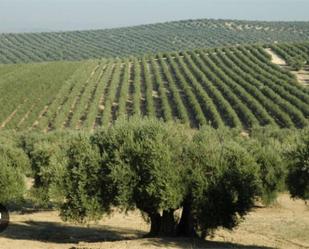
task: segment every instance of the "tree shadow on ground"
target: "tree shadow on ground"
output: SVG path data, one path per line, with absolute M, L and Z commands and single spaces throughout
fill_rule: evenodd
M 235 243 L 225 242 L 212 241 L 208 241 L 200 239 L 180 238 L 161 238 L 159 239 L 150 239 L 144 242 L 143 245 L 146 249 L 147 246 L 155 246 L 159 248 L 177 247 L 180 248 L 189 249 L 187 248 L 194 249 L 213 249 L 211 248 L 218 249 L 236 248 L 239 249 L 275 249 L 272 247 L 261 246 L 249 245 L 243 245 Z
M 55 222 L 46 222 L 26 221 L 22 223 L 11 223 L 7 229 L 7 230 L 2 233 L 1 237 L 17 240 L 26 240 L 46 242 L 57 243 L 68 243 L 91 242 L 117 241 L 122 240 L 128 240 L 137 238 L 141 237 L 145 234 L 141 231 L 133 229 L 120 229 L 116 227 L 106 226 L 96 226 L 86 227 L 63 224 Z
M 223 249 L 228 248 L 251 249 L 274 249 L 270 247 L 258 246 L 242 245 L 233 243 L 206 241 L 197 239 L 183 238 L 156 238 L 142 239 L 145 233 L 139 230 L 133 229 L 121 229 L 118 227 L 107 226 L 85 227 L 70 225 L 65 225 L 55 222 L 43 222 L 27 221 L 22 223 L 11 223 L 9 227 L 5 232 L 1 234 L 1 237 L 17 240 L 26 240 L 55 243 L 63 243 L 77 244 L 80 242 L 92 243 L 109 242 L 125 240 L 141 239 L 142 248 L 149 246 L 161 248 L 176 247 L 181 248 L 200 249 L 221 248 Z

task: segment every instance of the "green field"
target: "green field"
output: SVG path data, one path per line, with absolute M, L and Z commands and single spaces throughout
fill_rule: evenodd
M 66 128 L 91 130 L 97 127 L 108 125 L 120 117 L 137 115 L 161 118 L 166 121 L 177 120 L 196 128 L 209 123 L 214 127 L 240 127 L 246 129 L 256 126 L 272 125 L 282 127 L 303 127 L 307 125 L 309 114 L 309 90 L 297 82 L 294 76 L 286 70 L 272 64 L 269 56 L 261 46 L 240 46 L 227 48 L 198 50 L 183 52 L 163 53 L 150 56 L 103 60 L 91 60 L 80 62 L 58 62 L 31 64 L 9 65 L 0 65 L 0 91 L 3 93 L 0 98 L 0 129 L 10 129 L 23 130 L 27 129 L 47 131 Z M 290 45 L 288 50 L 286 45 L 276 45 L 273 49 L 281 50 L 286 49 L 291 57 L 308 56 L 308 43 Z
M 78 60 L 108 57 L 123 57 L 131 55 L 141 55 L 150 53 L 180 51 L 199 48 L 205 48 L 239 44 L 286 42 L 304 41 L 309 39 L 309 22 L 275 22 L 220 20 L 200 19 L 202 20 L 192 20 L 163 23 L 123 28 L 101 30 L 47 33 L 2 34 L 0 34 L 0 63 L 22 63 L 48 61 L 63 60 Z

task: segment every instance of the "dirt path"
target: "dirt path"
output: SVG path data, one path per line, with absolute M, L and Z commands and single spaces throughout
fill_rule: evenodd
M 272 63 L 273 63 L 280 66 L 287 66 L 287 64 L 285 60 L 275 53 L 272 49 L 268 48 L 264 50 L 270 55 L 272 59 Z
M 28 117 L 32 111 L 36 104 L 35 102 L 34 104 L 32 104 L 30 108 L 22 118 L 17 125 L 17 128 L 19 128 L 24 122 Z M 40 100 L 39 98 L 38 101 Z
M 1 125 L 0 128 L 1 129 L 5 128 L 5 127 L 16 114 L 21 105 L 20 105 L 7 117 Z
M 302 70 L 298 71 L 294 71 L 287 65 L 286 61 L 275 53 L 272 49 L 268 48 L 264 50 L 272 57 L 272 63 L 273 63 L 287 70 L 288 70 L 295 75 L 296 78 L 299 83 L 306 86 L 309 86 L 309 66 L 305 66 Z
M 299 82 L 304 85 L 307 86 L 309 86 L 309 66 L 305 66 L 302 70 L 298 71 L 292 71 L 292 72 L 296 77 L 298 81 Z
M 247 216 L 245 221 L 234 231 L 219 229 L 209 241 L 201 241 L 182 238 L 146 239 L 141 237 L 149 231 L 149 225 L 143 219 L 141 215 L 138 211 L 130 212 L 127 214 L 115 212 L 110 216 L 103 219 L 96 224 L 92 224 L 87 227 L 62 222 L 55 211 L 37 212 L 21 214 L 15 213 L 11 214 L 11 222 L 9 227 L 4 233 L 0 234 L 0 249 L 14 249 L 18 248 L 29 249 L 67 249 L 71 248 L 80 249 L 101 249 L 105 248 L 112 249 L 130 249 L 141 248 L 150 249 L 167 248 L 171 249 L 190 248 L 219 248 L 223 249 L 227 248 L 256 249 L 287 248 L 292 249 L 309 248 L 309 239 L 308 235 L 309 227 L 309 207 L 304 204 L 304 202 L 291 200 L 287 194 L 284 194 L 279 197 L 277 204 L 272 207 L 266 208 L 257 208 Z

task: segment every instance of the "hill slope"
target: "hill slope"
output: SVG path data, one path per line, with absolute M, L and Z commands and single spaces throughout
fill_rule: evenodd
M 309 40 L 309 22 L 260 22 L 246 21 L 212 20 L 203 19 L 201 20 L 193 20 L 173 22 L 114 29 L 86 31 L 47 33 L 9 34 L 0 34 L 0 63 L 18 63 L 63 60 L 78 60 L 95 58 L 137 55 L 148 53 L 184 50 L 205 47 L 214 47 L 237 44 L 266 43 L 300 41 Z
M 307 125 L 309 114 L 309 89 L 299 84 L 293 74 L 271 63 L 270 57 L 261 46 L 241 46 L 239 47 L 202 50 L 161 54 L 139 58 L 104 60 L 96 60 L 80 62 L 58 62 L 23 65 L 6 65 L 0 66 L 0 91 L 5 94 L 0 97 L 0 129 L 33 129 L 48 130 L 68 128 L 84 128 L 89 130 L 102 125 L 107 125 L 117 118 L 128 115 L 146 115 L 161 118 L 167 121 L 177 119 L 193 127 L 197 127 L 204 124 L 210 124 L 215 127 L 223 126 L 248 128 L 253 126 L 270 124 L 282 127 L 302 127 Z

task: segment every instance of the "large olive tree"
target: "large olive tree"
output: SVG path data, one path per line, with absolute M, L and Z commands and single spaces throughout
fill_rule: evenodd
M 135 119 L 128 121 L 119 121 L 113 126 L 96 132 L 91 138 L 81 137 L 72 140 L 67 153 L 67 161 L 66 172 L 64 176 L 65 202 L 62 206 L 62 218 L 83 222 L 93 219 L 97 219 L 105 213 L 111 212 L 114 206 L 127 210 L 137 208 L 147 216 L 151 224 L 149 236 L 188 236 L 205 235 L 218 226 L 222 226 L 230 228 L 236 225 L 241 217 L 245 215 L 253 206 L 255 197 L 259 194 L 260 184 L 257 164 L 249 152 L 233 140 L 231 135 L 226 131 L 219 132 L 212 129 L 207 129 L 197 133 L 176 124 L 165 124 L 159 121 L 151 119 Z M 179 222 L 175 217 L 176 209 L 183 210 Z
M 241 218 L 253 207 L 256 196 L 260 194 L 259 168 L 254 159 L 247 150 L 234 141 L 232 133 L 225 130 L 203 129 L 195 135 L 192 142 L 188 145 L 185 157 L 187 161 L 186 184 L 186 193 L 183 205 L 183 211 L 178 230 L 178 235 L 186 236 L 190 236 L 198 234 L 203 237 L 219 226 L 230 228 L 236 226 Z

